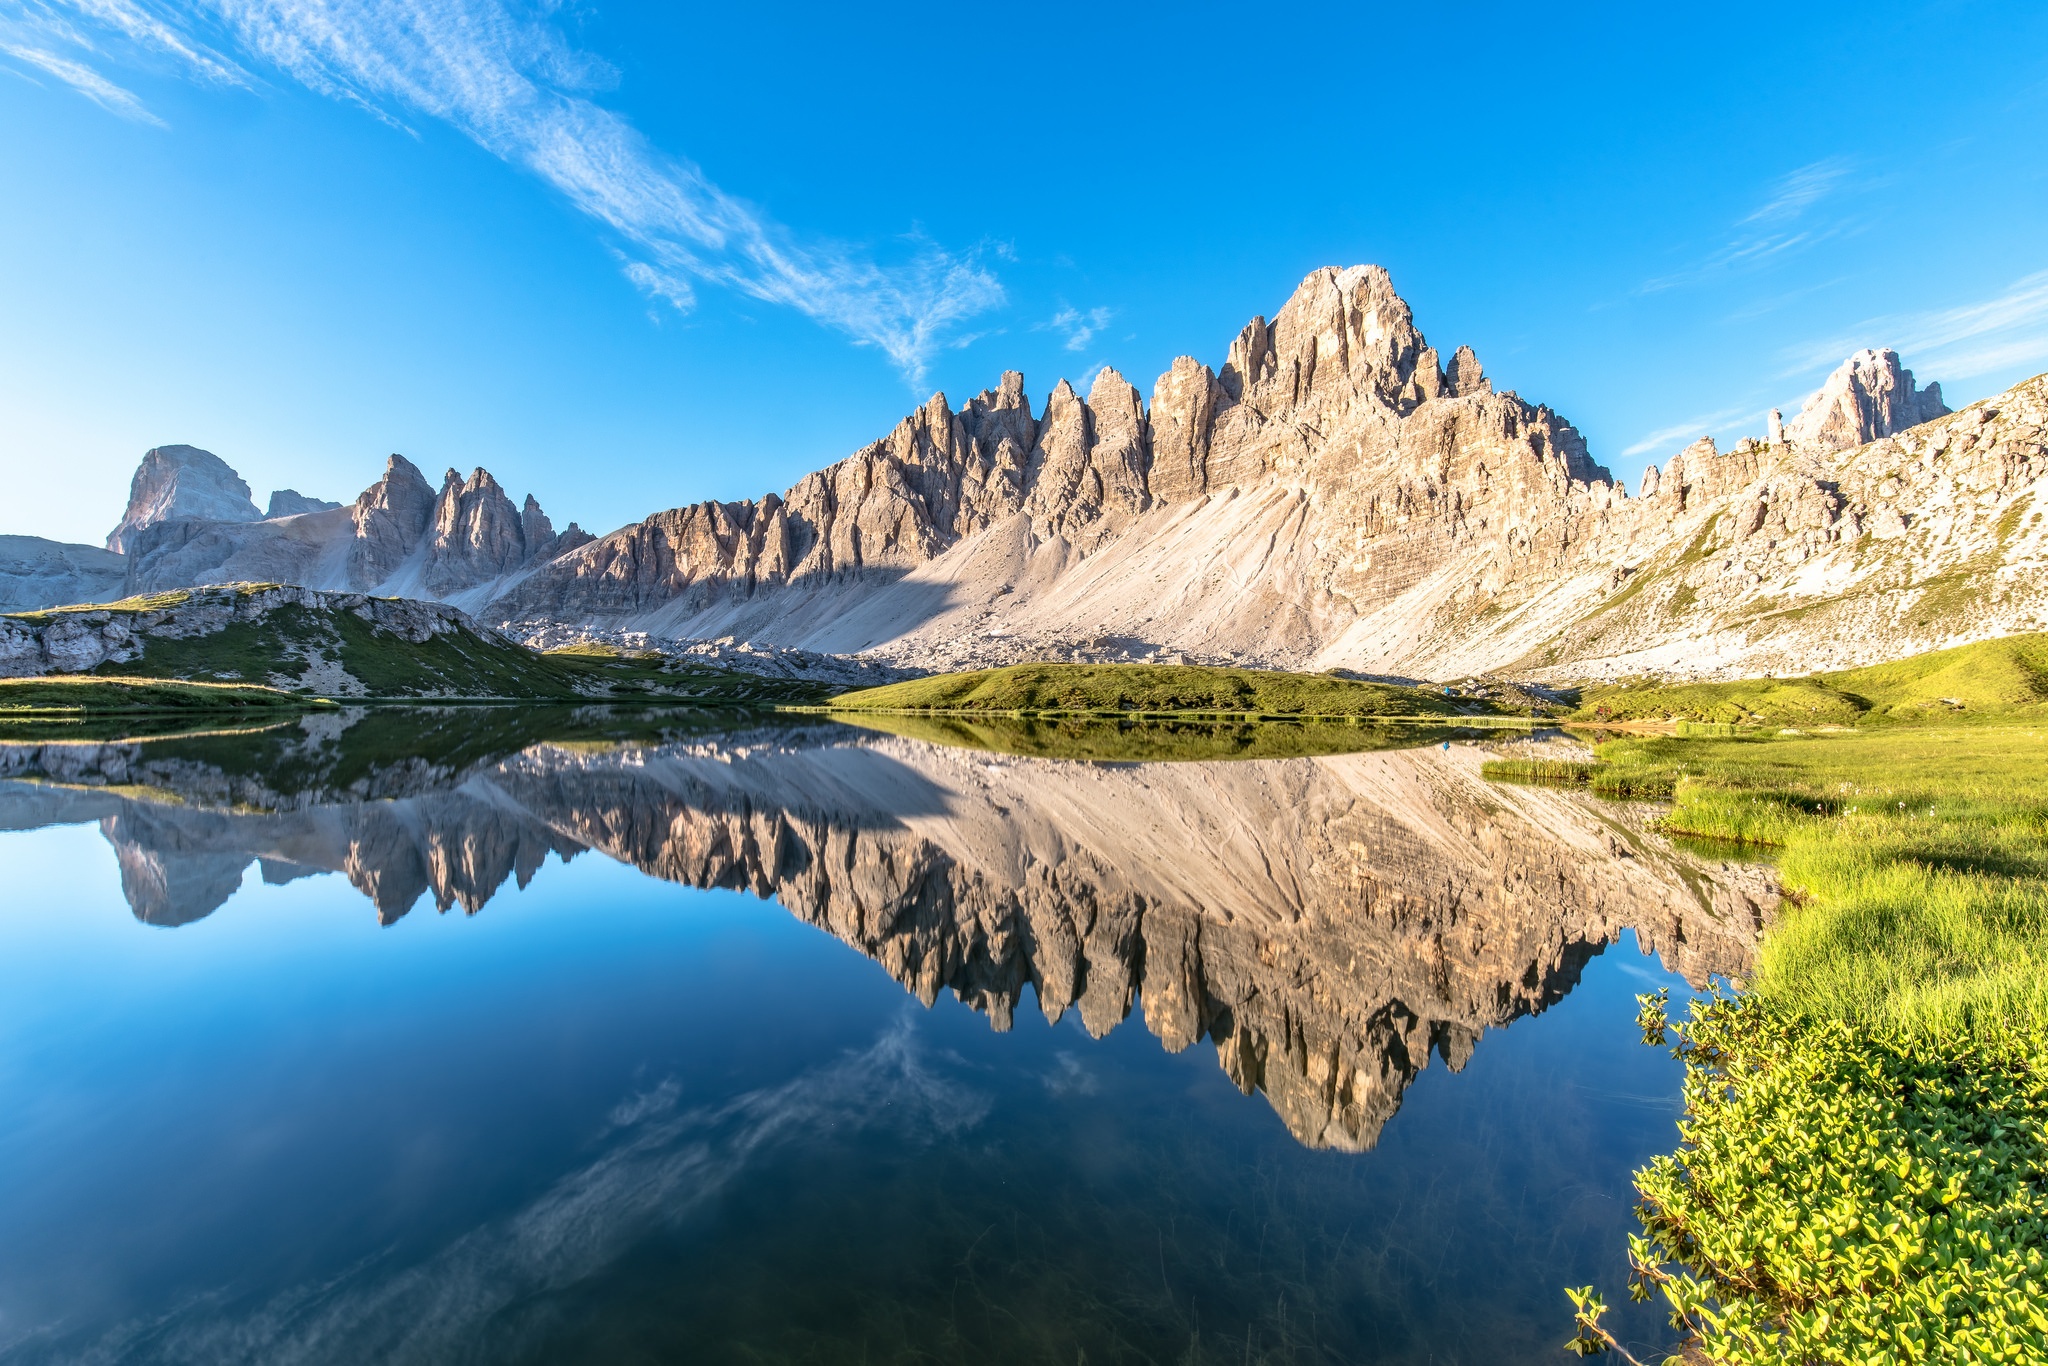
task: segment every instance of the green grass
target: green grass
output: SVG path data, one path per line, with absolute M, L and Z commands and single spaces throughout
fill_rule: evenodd
M 1826 735 L 1696 739 L 1645 737 L 1604 742 L 1586 780 L 1597 792 L 1673 798 L 1664 827 L 1672 833 L 1772 848 L 1782 881 L 1797 899 L 1766 938 L 1751 989 L 1790 1011 L 1862 1025 L 1889 1025 L 1935 1034 L 1968 1032 L 1981 1022 L 2048 1028 L 2048 727 L 2014 724 L 1878 729 Z
M 1708 997 L 1675 1032 L 1687 1075 L 1679 1149 L 1636 1174 L 1644 1236 L 1630 1240 L 1637 1292 L 1661 1294 L 1706 1359 L 1734 1363 L 2048 1360 L 2048 1191 L 2039 1174 L 2048 1168 L 2048 729 L 2021 721 L 1976 725 L 1952 711 L 1947 724 L 1873 727 L 1828 735 L 1618 739 L 1599 745 L 1595 789 L 1670 794 L 1669 832 L 1771 850 L 1788 899 L 1764 937 L 1753 976 L 1739 996 Z M 1957 680 L 1954 651 L 1864 672 L 1864 688 L 1897 708 L 1932 687 L 1973 683 L 1978 702 L 2012 698 L 2014 677 L 1995 666 L 2029 656 L 1992 652 L 1983 677 Z M 1583 1353 L 1605 1349 L 1591 1288 L 1575 1292 Z M 1645 1001 L 1652 1033 L 1664 1037 L 1663 1002 Z
M 1167 762 L 1289 758 L 1351 753 L 1434 744 L 1461 732 L 1439 724 L 1364 724 L 1341 721 L 1220 721 L 1117 719 L 1078 717 L 1048 719 L 848 712 L 833 714 L 841 722 L 933 743 L 1031 757 L 1099 762 Z
M 1446 695 L 1439 689 L 1360 682 L 1327 675 L 1179 665 L 1044 663 L 938 676 L 841 694 L 828 703 L 836 711 L 954 713 L 1000 713 L 1025 716 L 1142 714 L 1230 717 L 1397 717 L 1446 718 L 1496 712 L 1491 703 Z
M 1482 776 L 1489 779 L 1563 785 L 1588 785 L 1599 769 L 1599 764 L 1590 761 L 1532 758 L 1504 758 L 1484 761 L 1481 766 Z
M 331 702 L 264 686 L 208 683 L 145 677 L 117 680 L 81 675 L 59 675 L 34 678 L 0 679 L 0 721 L 168 712 L 211 714 L 288 710 L 334 706 Z
M 1734 682 L 1669 685 L 1647 680 L 1585 689 L 1572 719 L 1589 723 L 1681 720 L 1754 726 L 1854 726 L 1941 721 L 1956 715 L 2009 718 L 2048 715 L 2048 635 L 2032 633 L 1931 652 L 1892 663 L 1790 679 L 1761 678 Z

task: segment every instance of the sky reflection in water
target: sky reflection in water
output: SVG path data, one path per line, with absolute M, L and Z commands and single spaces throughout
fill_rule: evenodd
M 378 810 L 300 796 L 285 814 L 153 805 L 100 788 L 0 784 L 5 825 L 85 819 L 0 836 L 0 1356 L 17 1361 L 1475 1361 L 1552 1360 L 1565 1328 L 1561 1285 L 1620 1276 L 1630 1166 L 1670 1143 L 1677 1068 L 1635 1039 L 1633 993 L 1680 980 L 1634 950 L 1630 913 L 1696 973 L 1709 969 L 1725 905 L 1673 911 L 1676 877 L 1643 852 L 1598 859 L 1556 794 L 1516 794 L 1491 814 L 1464 801 L 1456 750 L 1243 764 L 1087 768 L 983 757 L 895 738 L 753 738 L 465 756 Z M 416 909 L 384 927 L 362 891 L 412 857 L 444 900 L 465 876 L 496 888 L 473 917 Z M 139 922 L 129 902 L 279 851 L 295 857 L 247 867 L 225 905 L 173 928 Z M 538 869 L 517 852 L 544 831 L 561 853 L 588 843 L 649 871 L 591 853 Z M 750 884 L 790 909 L 738 893 L 677 883 Z

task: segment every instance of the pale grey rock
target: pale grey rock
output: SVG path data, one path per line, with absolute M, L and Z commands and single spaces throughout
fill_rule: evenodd
M 95 546 L 57 542 L 34 536 L 0 535 L 0 612 L 22 612 L 63 605 L 108 601 L 122 596 L 126 572 L 124 556 Z
M 1948 414 L 1938 382 L 1918 389 L 1912 372 L 1904 368 L 1897 353 L 1889 348 L 1859 350 L 1841 364 L 1783 429 L 1784 436 L 1804 447 L 1822 451 L 1845 451 Z
M 264 520 L 338 509 L 342 504 L 309 496 L 292 489 L 282 489 L 271 492 Z
M 1454 397 L 1491 392 L 1491 384 L 1485 377 L 1476 355 L 1469 346 L 1461 345 L 1454 354 L 1445 376 L 1446 388 Z
M 248 485 L 216 454 L 188 445 L 166 445 L 146 452 L 133 478 L 128 506 L 120 523 L 107 535 L 106 549 L 119 553 L 128 551 L 138 530 L 178 518 L 236 522 L 254 522 L 262 516 L 252 500 Z
M 347 551 L 346 578 L 349 587 L 366 588 L 386 582 L 415 555 L 433 525 L 439 502 L 434 490 L 414 463 L 395 453 L 389 457 L 383 477 L 357 497 L 349 513 L 355 536 Z
M 1772 445 L 1784 445 L 1786 438 L 1782 414 L 1779 409 L 1774 408 L 1769 411 L 1767 423 L 1767 442 Z
M 279 582 L 318 588 L 473 603 L 525 570 L 591 539 L 573 523 L 559 534 L 533 497 L 516 509 L 493 477 L 479 468 L 466 482 L 451 470 L 438 493 L 411 461 L 393 454 L 381 478 L 348 506 L 326 503 L 284 490 L 272 495 L 273 518 L 251 523 L 180 518 L 134 532 L 126 587 L 128 592 L 152 592 L 213 583 Z

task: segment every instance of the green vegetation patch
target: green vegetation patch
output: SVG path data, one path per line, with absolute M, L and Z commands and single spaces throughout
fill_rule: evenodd
M 1337 721 L 1223 721 L 1106 719 L 1078 717 L 1050 719 L 880 713 L 838 713 L 835 720 L 927 742 L 1029 757 L 1100 762 L 1169 762 L 1308 757 L 1424 746 L 1467 732 L 1438 725 L 1386 725 Z
M 78 674 L 0 680 L 0 721 L 69 716 L 170 712 L 209 714 L 288 710 L 334 706 L 332 702 L 258 685 L 206 683 L 147 677 L 116 680 Z
M 1585 689 L 1573 720 L 1622 722 L 1679 720 L 1752 726 L 1820 726 L 1944 720 L 1956 717 L 2048 715 L 2048 634 L 2029 633 L 1927 653 L 1896 662 L 1793 679 L 1764 678 L 1731 682 L 1671 685 L 1645 680 Z
M 1110 715 L 1144 713 L 1220 716 L 1321 717 L 1452 717 L 1495 713 L 1493 703 L 1446 694 L 1440 689 L 1371 683 L 1328 675 L 1182 665 L 1041 663 L 932 677 L 842 694 L 828 703 L 835 711 Z
M 1576 760 L 1514 757 L 1483 761 L 1481 768 L 1482 776 L 1492 780 L 1518 781 L 1562 785 L 1585 785 L 1590 783 L 1601 766 L 1595 762 Z
M 1636 1173 L 1644 1235 L 1630 1238 L 1633 1296 L 1661 1295 L 1696 1354 L 1669 1359 L 1743 1363 L 2037 1362 L 2047 1360 L 2048 1188 L 2048 1037 L 1998 1030 L 1938 1039 L 1793 1015 L 1765 1000 L 1713 997 L 1694 1002 L 1686 1020 L 1672 1025 L 1661 994 L 1641 999 L 1647 1040 L 1671 1043 L 1686 1069 L 1680 1146 Z M 1581 1329 L 1571 1348 L 1588 1356 L 1610 1347 L 1592 1286 L 1571 1292 Z
M 415 642 L 346 610 L 323 611 L 288 603 L 254 620 L 238 620 L 211 634 L 179 638 L 158 635 L 145 638 L 139 660 L 99 665 L 94 674 L 230 682 L 286 682 L 301 677 L 315 659 L 335 661 L 375 699 L 438 697 L 547 701 L 662 699 L 717 706 L 817 703 L 831 690 L 826 685 L 758 677 L 669 659 L 654 652 L 629 653 L 598 646 L 541 654 L 509 641 L 460 627 Z M 178 606 L 178 602 L 133 599 L 157 609 Z
M 1670 793 L 1667 831 L 1772 849 L 1788 900 L 1764 938 L 1754 976 L 1740 996 L 1707 999 L 1674 1031 L 1687 1073 L 1679 1149 L 1637 1173 L 1644 1235 L 1631 1240 L 1636 1295 L 1662 1294 L 1701 1359 L 1734 1363 L 2048 1360 L 2048 1039 L 2048 729 L 2022 724 L 1871 729 L 1817 736 L 1617 739 L 1600 745 L 1591 784 Z M 1577 1289 L 1580 1353 L 1606 1349 L 1597 1294 Z M 1879 681 L 1905 696 L 1943 670 L 1921 666 Z M 1645 1000 L 1649 1032 L 1664 1038 L 1664 1001 Z

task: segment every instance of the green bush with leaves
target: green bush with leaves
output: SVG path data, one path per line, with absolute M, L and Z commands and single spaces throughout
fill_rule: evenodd
M 1636 1174 L 1644 1234 L 1631 1238 L 1632 1294 L 1641 1300 L 1661 1295 L 1696 1356 L 1715 1362 L 1877 1366 L 1900 1362 L 2039 1363 L 2048 1356 L 2048 1035 L 1980 1028 L 1965 1036 L 1937 1037 L 1915 1029 L 1865 1028 L 1787 1011 L 1759 998 L 1712 996 L 1694 1002 L 1686 1019 L 1672 1024 L 1663 993 L 1641 999 L 1646 1040 L 1670 1043 L 1687 1066 L 1679 1148 Z M 1591 1286 L 1572 1291 L 1579 1331 L 1568 1347 L 1588 1357 L 1619 1346 L 1599 1323 L 1603 1305 Z

